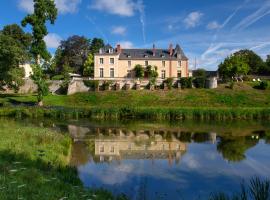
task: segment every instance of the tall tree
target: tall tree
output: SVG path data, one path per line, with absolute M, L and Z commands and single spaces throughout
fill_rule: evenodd
M 105 45 L 103 40 L 99 38 L 93 38 L 93 39 L 91 43 L 91 53 L 94 54 L 99 52 L 99 49 L 104 47 Z
M 11 24 L 13 25 L 8 25 L 4 27 L 2 31 L 0 31 L 0 81 L 2 86 L 6 85 L 10 88 L 15 90 L 16 93 L 19 89 L 19 88 L 24 82 L 23 78 L 25 73 L 23 68 L 20 68 L 20 64 L 24 64 L 27 61 L 29 61 L 29 51 L 31 40 L 31 35 L 24 32 L 20 26 L 16 24 Z
M 246 50 L 241 50 L 235 53 L 234 54 L 234 55 L 242 57 L 248 65 L 250 69 L 248 73 L 251 74 L 262 74 L 261 70 L 264 66 L 264 62 L 262 58 L 254 52 L 251 50 L 250 50 L 244 49 Z
M 66 40 L 62 41 L 60 46 L 57 50 L 57 55 L 55 58 L 56 66 L 56 73 L 60 71 L 62 71 L 63 65 L 67 65 L 71 68 L 72 68 L 74 73 L 83 74 L 83 66 L 90 52 L 91 45 L 91 41 L 85 37 L 83 36 L 79 36 L 75 35 L 70 37 Z
M 27 24 L 32 25 L 32 35 L 33 35 L 31 47 L 31 53 L 35 61 L 34 73 L 32 77 L 38 88 L 38 103 L 41 107 L 43 104 L 42 100 L 44 96 L 47 95 L 48 88 L 43 71 L 40 64 L 40 59 L 47 61 L 50 59 L 50 55 L 46 47 L 46 42 L 45 44 L 44 38 L 48 33 L 46 23 L 48 20 L 53 25 L 57 17 L 57 9 L 54 1 L 50 0 L 34 0 L 34 10 L 33 14 L 28 14 L 22 21 L 22 26 L 27 26 Z
M 250 71 L 249 66 L 246 61 L 242 56 L 234 54 L 226 58 L 219 66 L 218 70 L 221 77 L 226 80 L 234 78 L 242 77 L 240 76 L 244 75 L 248 75 L 246 74 Z

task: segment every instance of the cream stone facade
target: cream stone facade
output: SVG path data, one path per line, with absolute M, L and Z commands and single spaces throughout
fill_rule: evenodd
M 136 79 L 135 75 L 134 68 L 138 64 L 145 68 L 150 65 L 157 67 L 158 79 L 163 80 L 170 78 L 174 78 L 189 77 L 188 63 L 188 59 L 178 44 L 174 49 L 171 45 L 168 50 L 164 49 L 156 49 L 154 45 L 152 49 L 121 49 L 121 46 L 119 44 L 115 49 L 108 45 L 104 48 L 100 49 L 99 53 L 95 54 L 94 61 L 94 78 L 99 80 Z M 146 73 L 144 78 L 147 79 L 148 78 Z

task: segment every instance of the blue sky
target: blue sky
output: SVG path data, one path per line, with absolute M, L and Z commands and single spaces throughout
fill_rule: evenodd
M 198 67 L 203 67 L 207 69 L 214 70 L 223 59 L 230 54 L 240 49 L 245 48 L 253 50 L 264 58 L 270 53 L 270 0 L 159 0 L 55 0 L 59 11 L 59 16 L 54 26 L 49 25 L 49 34 L 46 38 L 48 48 L 53 53 L 61 40 L 75 34 L 79 35 L 83 35 L 89 38 L 100 37 L 112 45 L 120 43 L 127 48 L 152 48 L 153 43 L 159 48 L 168 48 L 170 43 L 175 44 L 179 43 L 186 53 L 190 60 L 190 68 L 193 68 L 196 57 Z M 33 5 L 32 0 L 0 0 L 0 28 L 7 24 L 15 23 L 19 23 L 25 15 L 33 10 Z M 28 26 L 25 31 L 30 31 Z

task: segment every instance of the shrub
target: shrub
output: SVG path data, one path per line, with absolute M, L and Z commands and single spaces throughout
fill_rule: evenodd
M 168 89 L 172 89 L 173 85 L 173 78 L 167 78 L 165 81 L 165 82 L 167 85 Z
M 110 86 L 112 83 L 111 81 L 104 81 L 103 86 L 104 91 L 105 90 L 109 90 Z
M 62 75 L 56 75 L 51 78 L 53 80 L 63 80 L 64 78 L 64 76 Z
M 97 80 L 84 80 L 84 85 L 94 90 L 98 90 L 99 86 L 99 81 Z
M 267 81 L 264 81 L 260 82 L 260 83 L 256 88 L 263 90 L 266 90 L 268 87 L 268 82 Z
M 230 81 L 229 86 L 227 86 L 231 89 L 234 89 L 235 83 L 234 81 Z
M 183 89 L 188 88 L 192 88 L 192 78 L 190 77 L 188 78 L 181 78 L 180 81 L 182 90 Z
M 199 77 L 195 78 L 193 82 L 196 88 L 205 88 L 206 80 L 206 78 L 204 77 Z

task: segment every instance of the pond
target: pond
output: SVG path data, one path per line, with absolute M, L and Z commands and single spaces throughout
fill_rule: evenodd
M 45 126 L 67 132 L 73 140 L 72 156 L 69 164 L 78 168 L 79 176 L 85 187 L 107 189 L 115 194 L 125 193 L 130 199 L 163 199 L 167 200 L 178 199 L 206 199 L 210 193 L 223 191 L 229 193 L 238 192 L 241 183 L 255 176 L 270 180 L 270 124 L 261 122 L 241 122 L 213 123 L 194 122 L 172 123 L 138 122 L 99 122 L 82 120 L 80 121 L 58 122 L 50 121 L 38 122 L 38 126 Z M 27 120 L 22 123 L 31 123 Z

